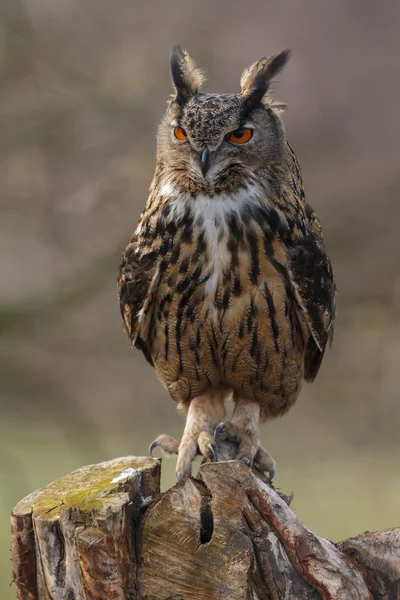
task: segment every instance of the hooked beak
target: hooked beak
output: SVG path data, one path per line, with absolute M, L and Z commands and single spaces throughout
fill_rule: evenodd
M 203 149 L 200 155 L 200 159 L 201 169 L 203 177 L 205 177 L 209 169 L 210 163 L 210 152 L 208 148 L 204 148 L 206 149 Z

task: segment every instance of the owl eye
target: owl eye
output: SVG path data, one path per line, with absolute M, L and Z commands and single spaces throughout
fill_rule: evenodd
M 251 128 L 241 127 L 229 133 L 227 136 L 227 140 L 235 144 L 244 144 L 248 142 L 253 136 L 253 129 Z
M 187 140 L 187 136 L 186 132 L 183 128 L 179 127 L 176 127 L 174 130 L 174 134 L 177 140 L 178 139 L 180 141 L 185 141 Z

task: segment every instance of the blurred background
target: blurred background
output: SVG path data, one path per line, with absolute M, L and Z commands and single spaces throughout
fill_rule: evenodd
M 0 281 L 0 481 L 0 598 L 15 598 L 10 569 L 9 514 L 13 505 L 27 494 L 78 467 L 122 455 L 147 453 L 148 444 L 163 430 L 179 438 L 184 422 L 140 352 L 131 349 L 122 328 L 116 294 L 116 275 L 119 258 L 143 208 L 155 165 L 155 133 L 171 89 L 167 62 L 171 45 L 179 41 L 208 69 L 207 91 L 238 92 L 241 70 L 260 56 L 291 47 L 293 58 L 275 86 L 275 97 L 290 104 L 283 120 L 302 167 L 308 200 L 321 218 L 337 278 L 339 292 L 336 340 L 314 385 L 305 385 L 299 402 L 288 416 L 263 428 L 261 440 L 278 462 L 275 484 L 286 492 L 295 491 L 294 510 L 312 530 L 336 541 L 363 531 L 400 525 L 400 401 L 400 241 L 399 160 L 400 138 L 398 57 L 400 53 L 400 4 L 394 1 L 354 0 L 214 1 L 64 0 L 2 0 L 0 11 Z M 174 459 L 164 461 L 164 488 L 174 483 Z

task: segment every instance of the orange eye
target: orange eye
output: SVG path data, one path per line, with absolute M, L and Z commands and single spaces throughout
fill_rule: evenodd
M 174 130 L 174 134 L 176 138 L 180 141 L 185 141 L 187 140 L 187 136 L 186 131 L 182 128 L 180 127 L 176 127 Z
M 241 127 L 231 132 L 227 135 L 227 139 L 231 142 L 237 144 L 243 144 L 248 142 L 253 136 L 253 129 L 249 128 Z

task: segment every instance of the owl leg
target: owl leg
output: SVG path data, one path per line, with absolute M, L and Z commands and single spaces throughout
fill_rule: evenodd
M 189 406 L 185 428 L 179 447 L 177 465 L 176 469 L 178 480 L 180 480 L 185 476 L 191 474 L 191 466 L 194 459 L 198 453 L 211 460 L 217 460 L 216 446 L 213 436 L 214 430 L 218 423 L 225 416 L 224 398 L 223 394 L 217 393 L 202 396 L 195 398 L 191 401 Z
M 254 464 L 260 471 L 269 471 L 269 480 L 272 480 L 275 472 L 276 462 L 260 444 L 259 437 L 260 406 L 257 402 L 253 402 L 246 399 L 235 398 L 235 407 L 233 416 L 230 422 L 220 422 L 214 432 L 215 441 L 227 439 L 235 441 L 239 444 L 237 459 L 241 460 L 250 466 Z
M 252 464 L 259 447 L 259 430 L 260 408 L 259 403 L 237 398 L 235 401 L 235 407 L 232 419 L 230 423 L 231 427 L 235 430 L 239 444 L 237 459 L 242 460 L 249 465 Z
M 153 458 L 153 452 L 155 448 L 159 447 L 164 452 L 168 454 L 178 454 L 180 442 L 171 436 L 167 434 L 161 434 L 149 445 L 149 453 Z M 181 404 L 177 407 L 181 410 L 187 415 L 189 408 L 189 404 Z

